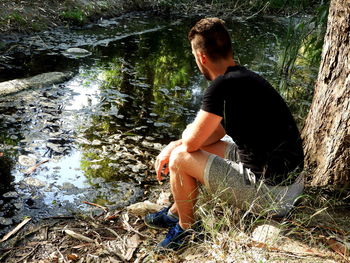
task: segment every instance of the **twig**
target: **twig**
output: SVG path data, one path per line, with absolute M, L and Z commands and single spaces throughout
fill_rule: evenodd
M 128 228 L 128 232 L 129 230 L 131 231 L 143 237 L 149 238 L 147 237 L 150 237 L 146 235 L 141 233 L 132 227 L 127 221 L 123 221 L 123 222 Z
M 53 217 L 48 217 L 41 219 L 44 220 L 59 219 L 75 219 L 75 217 L 73 216 L 51 216 Z
M 30 218 L 26 218 L 11 231 L 3 237 L 0 241 L 0 243 L 4 242 L 5 241 L 11 237 L 11 236 L 15 234 L 25 225 L 32 219 Z
M 106 229 L 111 232 L 111 233 L 117 237 L 119 237 L 119 236 L 116 231 L 115 231 L 112 229 L 107 227 Z
M 60 249 L 56 248 L 58 252 L 63 259 L 64 262 L 67 263 L 68 263 L 64 256 L 59 250 Z
M 64 230 L 65 233 L 70 236 L 76 239 L 81 240 L 87 242 L 94 243 L 96 242 L 92 239 L 83 235 L 77 233 L 71 230 L 65 229 L 67 230 Z
M 93 206 L 103 209 L 105 212 L 108 212 L 108 208 L 100 205 L 98 204 L 93 203 L 85 201 L 83 201 L 83 203 Z
M 49 161 L 50 160 L 45 160 L 41 162 L 40 162 L 29 168 L 24 172 L 24 174 L 29 175 L 33 173 L 38 167 L 45 163 Z
M 12 251 L 12 248 L 2 254 L 0 254 L 0 262 L 4 262 L 2 260 L 8 256 L 8 253 L 9 255 Z
M 31 250 L 33 251 L 31 251 L 27 254 L 22 257 L 18 260 L 15 262 L 20 262 L 27 258 L 28 257 L 33 253 L 34 253 L 34 251 L 38 248 L 40 244 L 38 244 Z

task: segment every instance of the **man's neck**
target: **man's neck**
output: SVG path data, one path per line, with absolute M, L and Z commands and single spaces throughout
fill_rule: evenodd
M 218 62 L 212 64 L 211 69 L 210 67 L 209 72 L 211 79 L 212 80 L 216 79 L 218 76 L 222 75 L 226 72 L 228 67 L 237 65 L 233 58 L 230 58 L 230 59 L 218 61 Z

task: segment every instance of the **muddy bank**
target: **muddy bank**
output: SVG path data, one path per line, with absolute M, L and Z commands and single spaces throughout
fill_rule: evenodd
M 302 3 L 295 2 L 288 4 L 281 1 L 264 1 L 259 0 L 247 1 L 208 1 L 190 0 L 176 1 L 154 0 L 102 0 L 63 0 L 65 1 L 55 0 L 50 1 L 46 0 L 20 1 L 3 0 L 0 4 L 0 32 L 37 32 L 63 25 L 66 26 L 80 26 L 99 19 L 115 17 L 128 12 L 141 11 L 151 11 L 157 15 L 169 16 L 170 15 L 176 15 L 187 16 L 195 14 L 199 16 L 219 16 L 222 18 L 229 18 L 233 16 L 244 16 L 249 19 L 257 15 L 266 14 L 277 14 L 287 16 L 302 12 L 313 14 L 319 5 L 311 0 L 302 1 Z
M 49 1 L 45 0 L 21 1 L 3 0 L 0 4 L 0 32 L 9 34 L 18 33 L 31 33 L 38 32 L 62 26 L 81 26 L 102 19 L 116 17 L 129 12 L 146 11 L 152 11 L 158 15 L 163 14 L 176 13 L 183 9 L 181 5 L 177 6 L 166 1 L 144 0 L 138 1 L 118 0 L 120 1 L 110 0 L 93 0 L 89 1 L 83 0 L 66 0 L 62 1 L 58 0 Z M 0 45 L 1 48 L 1 40 Z

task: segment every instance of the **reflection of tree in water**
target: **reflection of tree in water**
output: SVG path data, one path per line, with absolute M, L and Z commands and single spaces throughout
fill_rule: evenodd
M 0 152 L 0 201 L 1 199 L 0 206 L 0 217 L 6 216 L 7 217 L 11 217 L 13 216 L 15 211 L 14 210 L 13 203 L 7 201 L 8 198 L 4 198 L 3 195 L 8 192 L 13 191 L 14 191 L 14 187 L 12 183 L 13 183 L 15 178 L 11 175 L 11 171 L 13 168 L 14 163 L 11 157 L 7 155 L 6 151 L 5 153 Z M 2 226 L 0 223 L 0 228 L 1 230 Z
M 14 177 L 11 175 L 11 171 L 14 163 L 13 162 L 12 158 L 1 152 L 0 153 L 0 196 L 1 196 L 6 192 L 10 190 L 9 188 L 12 182 L 14 181 Z
M 199 75 L 186 36 L 188 28 L 175 26 L 170 31 L 164 30 L 126 38 L 113 44 L 113 48 L 105 47 L 99 50 L 104 60 L 100 61 L 97 66 L 101 71 L 95 75 L 104 81 L 100 87 L 101 101 L 96 112 L 91 118 L 93 125 L 85 130 L 86 138 L 91 141 L 98 140 L 102 142 L 98 145 L 85 145 L 85 167 L 96 164 L 89 161 L 97 161 L 103 152 L 107 153 L 101 162 L 95 162 L 102 167 L 88 172 L 92 176 L 100 176 L 104 178 L 123 177 L 127 174 L 134 174 L 128 169 L 120 168 L 142 162 L 147 164 L 150 160 L 131 150 L 149 137 L 155 138 L 159 141 L 166 143 L 172 138 L 176 138 L 198 109 L 198 105 L 194 104 L 193 86 L 198 84 L 198 80 L 193 77 Z M 279 52 L 283 47 L 276 45 L 276 35 L 283 35 L 283 24 L 276 22 L 262 23 L 258 21 L 252 21 L 249 25 L 245 23 L 235 24 L 228 24 L 234 44 L 234 48 L 240 63 L 255 71 L 259 72 L 276 86 L 278 82 L 275 69 Z M 120 136 L 110 141 L 104 139 L 116 134 Z M 125 157 L 122 166 L 120 160 L 120 152 Z M 137 140 L 126 139 L 127 137 L 138 138 Z M 145 149 L 140 148 L 139 151 L 145 153 Z M 113 160 L 114 156 L 119 156 L 117 160 Z M 131 159 L 136 157 L 136 161 Z
M 182 128 L 186 125 L 187 115 L 194 115 L 190 111 L 192 94 L 189 88 L 193 68 L 189 62 L 192 59 L 189 52 L 184 52 L 184 47 L 187 40 L 183 37 L 176 37 L 169 39 L 166 34 L 158 33 L 124 39 L 124 44 L 118 43 L 114 49 L 117 53 L 109 54 L 109 60 L 103 62 L 99 67 L 104 69 L 98 76 L 104 80 L 100 88 L 100 92 L 102 99 L 98 113 L 92 116 L 92 126 L 85 131 L 86 137 L 89 141 L 99 140 L 101 145 L 83 145 L 85 150 L 82 167 L 87 177 L 102 177 L 108 180 L 118 177 L 119 179 L 129 177 L 142 181 L 140 177 L 140 172 L 144 174 L 151 170 L 154 148 L 142 144 L 148 137 L 159 138 L 163 137 L 167 138 L 177 136 Z M 174 39 L 179 40 L 174 44 Z

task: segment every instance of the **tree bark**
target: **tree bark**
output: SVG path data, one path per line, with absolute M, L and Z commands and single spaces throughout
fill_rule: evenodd
M 340 186 L 349 186 L 350 182 L 350 60 L 350 0 L 332 0 L 330 4 L 327 27 L 324 43 L 321 62 L 313 100 L 310 111 L 307 117 L 302 133 L 306 158 L 306 167 L 310 168 L 311 184 L 320 186 L 329 184 Z

